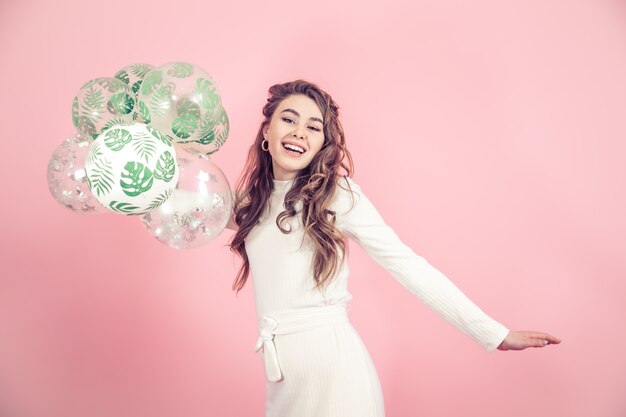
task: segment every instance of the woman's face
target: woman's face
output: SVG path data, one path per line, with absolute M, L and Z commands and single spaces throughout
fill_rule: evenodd
M 322 114 L 315 101 L 303 94 L 293 94 L 282 100 L 274 112 L 269 124 L 263 130 L 264 137 L 269 143 L 268 147 L 272 158 L 274 179 L 279 180 L 287 180 L 295 178 L 299 171 L 307 167 L 324 144 L 324 135 Z

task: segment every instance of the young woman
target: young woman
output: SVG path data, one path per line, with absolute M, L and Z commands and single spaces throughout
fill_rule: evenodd
M 555 337 L 545 333 L 510 330 L 484 313 L 439 271 L 405 245 L 385 222 L 357 184 L 350 178 L 353 170 L 352 159 L 346 145 L 337 105 L 330 96 L 316 85 L 302 80 L 272 86 L 263 112 L 264 116 L 237 187 L 233 218 L 227 227 L 236 231 L 231 242 L 231 250 L 242 257 L 243 261 L 232 288 L 240 291 L 250 274 L 253 279 L 260 334 L 256 349 L 262 355 L 266 376 L 266 417 L 384 417 L 384 404 L 379 379 L 366 347 L 348 319 L 348 302 L 352 297 L 347 288 L 348 274 L 346 237 L 350 237 L 405 287 L 444 318 L 487 350 L 518 350 L 561 342 Z

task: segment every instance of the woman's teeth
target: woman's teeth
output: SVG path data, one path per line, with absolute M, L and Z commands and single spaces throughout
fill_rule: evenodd
M 286 149 L 291 150 L 297 152 L 301 154 L 304 153 L 304 149 L 298 146 L 289 144 L 283 144 L 283 145 Z

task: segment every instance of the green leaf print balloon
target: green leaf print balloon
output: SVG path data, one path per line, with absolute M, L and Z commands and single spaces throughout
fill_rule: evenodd
M 89 81 L 82 86 L 72 103 L 72 115 L 74 124 L 79 134 L 83 136 L 95 138 L 110 127 L 110 120 L 117 119 L 128 123 L 133 123 L 133 113 L 136 103 L 136 98 L 130 87 L 118 79 L 114 78 L 98 78 Z
M 133 91 L 133 100 L 137 103 L 137 94 L 139 91 L 147 74 L 156 67 L 152 65 L 143 63 L 135 63 L 127 66 L 119 70 L 114 76 L 114 78 L 118 79 L 125 83 Z M 135 106 L 132 113 L 134 121 L 140 122 L 149 123 L 149 119 L 144 118 L 143 115 L 138 106 Z
M 101 205 L 114 212 L 125 215 L 134 215 L 147 213 L 165 202 L 177 185 L 179 176 L 179 169 L 176 157 L 176 151 L 168 137 L 152 127 L 142 123 L 130 123 L 132 124 L 114 126 L 97 137 L 92 143 L 86 156 L 85 169 L 88 184 L 92 193 Z
M 171 137 L 177 143 L 196 142 L 208 133 L 219 120 L 219 116 L 222 110 L 220 96 L 217 85 L 211 76 L 203 69 L 195 65 L 185 62 L 171 62 L 160 66 L 147 73 L 137 95 L 138 107 L 143 119 L 149 121 L 150 125 L 162 133 Z

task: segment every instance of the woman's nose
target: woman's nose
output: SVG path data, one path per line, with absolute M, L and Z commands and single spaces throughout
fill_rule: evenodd
M 305 127 L 303 126 L 295 126 L 293 133 L 294 136 L 299 138 L 304 139 L 305 137 Z

